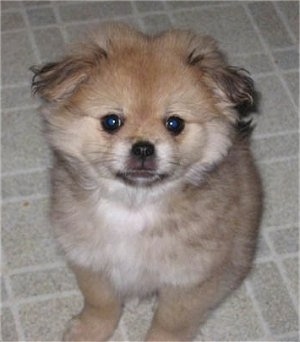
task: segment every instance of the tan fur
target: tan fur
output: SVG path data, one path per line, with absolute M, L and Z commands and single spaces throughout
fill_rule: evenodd
M 85 300 L 84 310 L 72 323 L 65 335 L 65 340 L 105 340 L 111 336 L 120 317 L 122 305 L 127 297 L 157 294 L 158 306 L 146 340 L 185 340 L 192 339 L 209 311 L 238 286 L 250 270 L 261 213 L 261 185 L 249 148 L 249 139 L 238 134 L 235 127 L 240 118 L 237 108 L 253 101 L 253 82 L 243 70 L 229 67 L 213 39 L 186 31 L 173 30 L 154 37 L 146 36 L 122 24 L 106 24 L 96 32 L 90 42 L 83 45 L 62 61 L 34 69 L 33 90 L 45 101 L 42 110 L 45 123 L 45 133 L 54 155 L 54 165 L 52 173 L 53 196 L 51 214 L 56 235 L 76 276 Z M 145 178 L 139 170 L 134 176 L 132 165 L 142 162 L 130 151 L 140 141 L 151 143 L 155 149 L 154 156 L 147 159 L 152 168 Z M 106 115 L 114 113 L 124 121 L 120 129 L 112 134 L 103 129 L 101 122 Z M 179 116 L 185 123 L 183 131 L 177 135 L 172 134 L 165 128 L 165 121 L 172 116 Z

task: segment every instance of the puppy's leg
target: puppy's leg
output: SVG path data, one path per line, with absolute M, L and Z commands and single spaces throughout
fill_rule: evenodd
M 166 288 L 159 293 L 158 300 L 158 306 L 153 319 L 152 324 L 146 338 L 147 341 L 188 341 L 194 338 L 197 333 L 199 325 L 206 319 L 208 311 L 218 304 L 237 284 L 229 283 L 219 276 L 217 276 L 196 287 L 190 288 L 170 287 Z
M 100 275 L 78 267 L 72 267 L 73 270 L 76 276 L 79 287 L 84 297 L 84 306 L 81 313 L 70 321 L 70 325 L 64 335 L 64 341 L 105 341 L 112 335 L 118 323 L 121 313 L 122 303 L 106 279 Z

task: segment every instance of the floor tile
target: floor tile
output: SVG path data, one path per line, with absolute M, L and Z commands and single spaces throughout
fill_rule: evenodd
M 244 8 L 236 3 L 235 5 L 225 7 L 221 10 L 217 7 L 212 8 L 198 9 L 191 11 L 184 11 L 173 14 L 176 26 L 180 28 L 190 28 L 196 31 L 210 35 L 217 39 L 221 46 L 229 56 L 230 55 L 244 53 L 249 53 L 262 52 L 262 48 L 257 35 L 244 10 Z
M 49 165 L 50 154 L 41 132 L 41 121 L 35 109 L 25 109 L 27 110 L 17 109 L 19 110 L 3 111 L 2 116 L 2 172 L 10 172 L 22 169 L 28 169 L 42 167 Z
M 177 9 L 192 8 L 210 5 L 214 5 L 224 4 L 224 2 L 222 1 L 166 1 L 166 5 L 171 9 Z
M 54 239 L 48 218 L 49 202 L 46 199 L 37 201 L 26 201 L 8 204 L 4 204 L 2 210 L 2 246 L 7 259 L 7 269 L 11 270 L 17 268 L 41 264 L 61 261 L 62 258 Z
M 292 49 L 281 51 L 277 51 L 273 52 L 273 55 L 276 63 L 280 69 L 285 70 L 295 69 L 299 68 L 299 55 L 298 48 L 292 48 Z
M 293 45 L 293 43 L 288 34 L 282 22 L 278 16 L 272 3 L 273 2 L 264 1 L 260 2 L 253 2 L 248 5 L 251 13 L 254 19 L 258 26 L 260 31 L 268 45 L 272 48 L 280 48 L 287 47 Z
M 20 4 L 23 2 L 19 1 L 13 1 L 7 0 L 5 1 L 1 1 L 1 10 L 3 11 L 7 10 L 18 9 L 20 8 Z
M 7 176 L 2 176 L 2 196 L 3 200 L 15 197 L 31 196 L 38 195 L 50 195 L 50 178 L 48 170 L 44 170 L 46 171 L 35 172 L 17 175 Z
M 290 134 L 268 137 L 257 139 L 253 139 L 252 144 L 252 149 L 254 153 L 256 160 L 260 161 L 264 161 L 271 160 L 275 158 L 286 157 L 297 157 L 299 152 L 299 133 L 290 133 Z
M 45 29 L 37 29 L 33 30 L 35 39 L 41 58 L 43 62 L 52 62 L 57 60 L 63 57 L 66 52 L 65 47 L 65 43 L 61 32 L 59 28 L 49 28 Z
M 56 20 L 54 12 L 52 8 L 47 8 L 49 7 L 43 8 L 31 8 L 27 9 L 28 18 L 31 25 L 34 26 L 41 26 L 45 25 L 54 24 L 56 23 Z
M 15 296 L 16 300 L 34 296 L 49 294 L 58 293 L 65 291 L 77 290 L 79 292 L 78 287 L 77 289 L 76 281 L 71 271 L 65 267 L 60 267 L 62 268 L 48 269 L 50 270 L 31 272 L 13 275 L 11 277 L 11 284 L 14 296 Z
M 293 97 L 295 103 L 299 108 L 299 73 L 297 72 L 289 72 L 291 73 L 287 73 L 283 74 L 283 78 L 284 78 L 291 93 Z
M 256 259 L 259 260 L 259 259 L 267 257 L 271 255 L 271 251 L 263 235 L 262 230 L 261 233 L 259 236 L 257 243 L 256 255 Z
M 41 0 L 43 1 L 23 1 L 24 5 L 27 7 L 35 7 L 39 6 L 37 7 L 47 6 L 51 4 L 51 1 L 47 1 Z
M 130 2 L 126 1 L 111 2 L 109 1 L 103 1 L 101 2 L 79 2 L 71 4 L 61 4 L 59 7 L 60 15 L 63 21 L 70 22 L 72 21 L 98 19 L 108 19 L 109 17 L 130 15 L 132 12 L 132 8 Z
M 150 15 L 143 17 L 144 26 L 147 32 L 152 33 L 158 33 L 165 30 L 170 29 L 172 26 L 171 22 L 168 16 L 163 14 L 152 14 L 154 15 Z
M 251 275 L 250 280 L 254 293 L 263 316 L 273 334 L 282 334 L 296 331 L 298 328 L 298 317 L 282 279 L 274 263 L 270 261 L 270 263 L 261 264 L 257 265 Z
M 299 292 L 299 262 L 298 257 L 294 257 L 296 258 L 288 258 L 282 261 L 283 267 L 284 265 L 285 274 L 286 274 L 288 278 L 294 295 L 298 302 Z
M 25 21 L 24 21 L 22 13 L 18 11 L 14 12 L 2 12 L 1 17 L 1 28 L 2 32 L 14 29 L 20 29 L 25 27 Z
M 273 67 L 269 57 L 262 53 L 258 53 L 260 54 L 243 55 L 241 56 L 237 55 L 233 55 L 229 62 L 232 65 L 243 68 L 250 72 L 251 75 L 258 74 L 256 73 L 272 72 L 274 68 Z
M 281 162 L 276 162 L 269 164 L 265 164 L 261 166 L 265 195 L 265 208 L 262 223 L 263 227 L 276 226 L 283 226 L 295 224 L 298 220 L 298 208 L 297 197 L 298 190 L 296 185 L 298 180 L 298 164 L 297 160 L 289 160 Z
M 26 84 L 28 85 L 5 88 L 2 87 L 1 91 L 2 101 L 1 106 L 2 104 L 2 109 L 7 109 L 17 107 L 32 106 L 36 105 L 37 107 L 38 103 L 31 94 L 30 83 Z
M 17 333 L 14 319 L 10 309 L 8 308 L 3 308 L 1 314 L 1 319 L 2 341 L 18 341 L 18 335 Z
M 97 31 L 101 22 L 97 23 L 92 22 L 94 23 L 73 24 L 69 24 L 65 26 L 65 29 L 67 33 L 67 37 L 69 44 L 70 42 L 74 42 L 83 41 L 88 36 L 90 32 Z M 126 23 L 134 27 L 139 28 L 139 24 L 137 19 L 132 17 L 128 17 L 118 20 L 118 22 L 121 22 Z
M 277 76 L 270 75 L 270 76 L 255 78 L 257 91 L 260 93 L 261 97 L 258 108 L 261 115 L 259 114 L 257 126 L 254 132 L 254 136 L 266 133 L 273 133 L 290 130 L 294 130 L 298 125 L 298 116 L 287 93 L 280 80 Z
M 299 44 L 299 2 L 297 1 L 278 1 L 278 3 L 277 4 L 280 10 L 283 14 L 290 29 L 291 29 L 295 36 Z
M 160 11 L 164 10 L 164 6 L 162 1 L 136 1 L 135 4 L 139 12 L 142 13 L 154 11 Z
M 292 228 L 286 228 L 273 231 L 270 231 L 268 234 L 273 245 L 275 252 L 279 254 L 291 253 L 295 253 L 298 252 L 299 248 L 299 232 L 298 228 L 294 227 Z
M 63 333 L 67 325 L 67 323 L 73 316 L 79 312 L 82 305 L 82 300 L 81 296 L 73 296 L 71 297 L 54 299 L 41 302 L 22 305 L 20 309 L 21 322 L 25 331 L 25 336 L 27 341 L 41 341 L 41 336 L 44 341 L 61 341 Z
M 26 31 L 18 32 L 10 33 L 11 32 L 2 33 L 2 48 L 1 52 L 2 64 L 2 83 L 4 86 L 18 83 L 23 82 L 28 82 L 28 85 L 31 78 L 31 73 L 29 70 L 30 66 L 37 63 L 37 60 L 33 52 L 29 37 Z
M 250 298 L 247 295 L 244 287 L 241 287 L 218 308 L 215 309 L 208 320 L 200 330 L 199 339 L 195 340 L 214 341 L 245 341 L 254 340 L 263 335 L 263 330 L 260 324 L 252 303 Z
M 6 287 L 3 277 L 1 277 L 1 303 L 4 304 L 5 304 L 5 303 L 8 299 L 8 295 L 6 289 Z

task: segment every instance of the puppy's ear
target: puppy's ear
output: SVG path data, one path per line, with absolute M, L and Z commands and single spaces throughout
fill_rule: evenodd
M 43 66 L 34 66 L 29 69 L 34 73 L 32 81 L 32 93 L 39 95 L 44 100 L 48 102 L 59 102 L 64 100 L 73 94 L 78 89 L 79 85 L 87 81 L 91 74 L 93 68 L 97 66 L 102 58 L 107 58 L 106 52 L 98 46 L 85 46 L 85 54 L 76 54 L 72 56 L 66 57 L 61 61 L 53 63 L 49 63 Z
M 188 55 L 187 62 L 189 65 L 197 67 L 206 78 L 210 79 L 210 85 L 217 94 L 236 108 L 245 107 L 253 104 L 255 92 L 253 82 L 248 73 L 245 69 L 228 66 L 222 53 L 218 48 L 216 41 L 212 38 L 208 36 L 203 36 L 201 37 L 194 37 L 193 42 L 194 47 L 190 47 L 191 51 Z

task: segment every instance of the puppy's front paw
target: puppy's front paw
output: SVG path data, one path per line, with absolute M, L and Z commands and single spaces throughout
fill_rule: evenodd
M 73 318 L 69 323 L 69 325 L 63 337 L 63 341 L 107 341 L 112 334 L 114 329 L 109 326 L 110 325 L 105 326 L 102 321 L 95 320 L 83 321 L 79 318 Z

